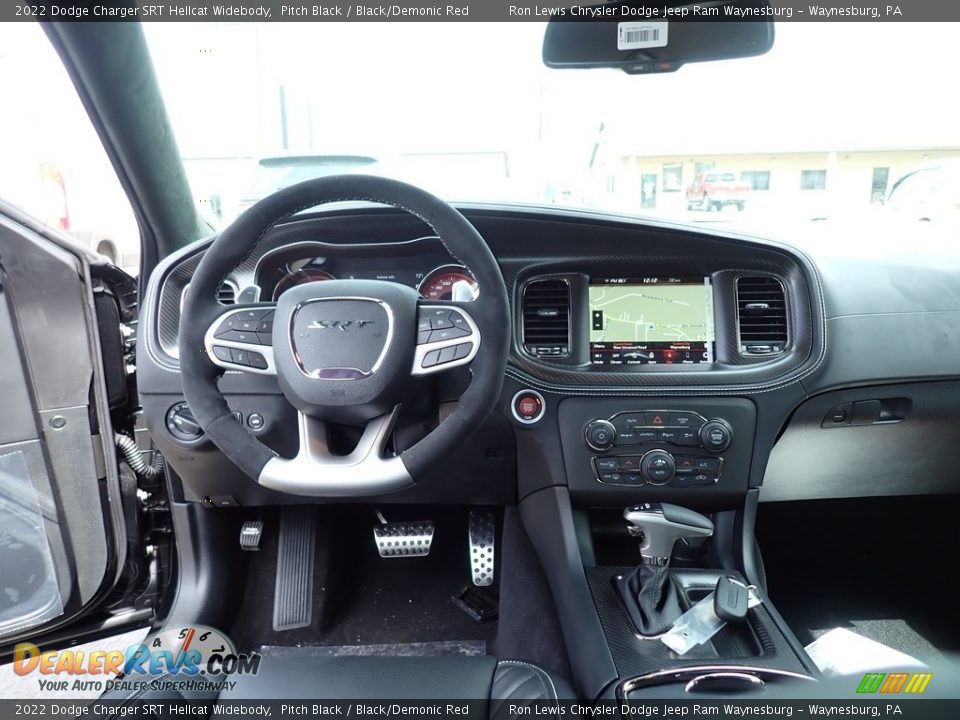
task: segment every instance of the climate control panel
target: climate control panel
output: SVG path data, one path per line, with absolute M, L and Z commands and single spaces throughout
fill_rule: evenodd
M 681 410 L 652 410 L 618 413 L 607 419 L 596 419 L 589 422 L 584 431 L 585 442 L 594 451 L 624 450 L 630 453 L 592 457 L 592 463 L 596 479 L 605 484 L 634 486 L 645 485 L 681 487 L 705 487 L 718 482 L 721 472 L 723 458 L 705 457 L 685 453 L 679 448 L 697 448 L 718 454 L 729 448 L 733 440 L 733 429 L 726 420 L 719 418 L 708 419 L 696 412 Z M 633 450 L 632 446 L 652 445 L 667 446 L 671 449 L 658 448 Z
M 600 505 L 638 498 L 671 502 L 691 501 L 691 492 L 713 503 L 735 502 L 748 487 L 757 413 L 754 404 L 746 398 L 704 398 L 659 399 L 621 398 L 568 398 L 560 404 L 560 422 L 569 488 L 577 501 Z
M 654 449 L 640 455 L 619 455 L 597 456 L 592 459 L 593 468 L 599 481 L 605 484 L 634 486 L 647 485 L 662 486 L 667 485 L 678 488 L 707 487 L 720 480 L 724 458 L 704 457 L 688 455 L 674 455 L 664 450 Z

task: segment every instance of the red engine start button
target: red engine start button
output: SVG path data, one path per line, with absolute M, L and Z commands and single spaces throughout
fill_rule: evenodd
M 515 418 L 522 423 L 527 424 L 538 422 L 544 413 L 545 403 L 543 396 L 532 390 L 522 390 L 514 396 L 512 404 L 512 410 Z

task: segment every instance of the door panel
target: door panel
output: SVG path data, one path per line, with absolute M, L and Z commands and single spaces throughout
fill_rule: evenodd
M 114 584 L 123 565 L 126 543 L 113 541 L 125 536 L 118 475 L 94 314 L 88 258 L 84 250 L 39 234 L 7 217 L 0 219 L 0 474 L 0 504 L 0 528 L 19 527 L 19 537 L 0 534 L 0 592 L 0 639 L 4 644 L 23 634 L 62 624 L 96 602 Z

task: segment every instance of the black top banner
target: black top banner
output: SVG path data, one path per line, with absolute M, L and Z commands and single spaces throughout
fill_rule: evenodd
M 334 0 L 319 2 L 276 2 L 272 0 L 235 0 L 231 2 L 210 2 L 203 0 L 173 0 L 146 3 L 88 2 L 69 0 L 32 3 L 18 1 L 0 6 L 0 21 L 111 22 L 137 21 L 144 22 L 208 21 L 215 22 L 257 21 L 262 22 L 393 22 L 404 21 L 483 22 L 545 21 L 557 18 L 577 22 L 647 20 L 678 22 L 740 22 L 763 21 L 850 22 L 960 21 L 960 4 L 933 0 L 905 0 L 881 3 L 865 2 L 807 2 L 741 3 L 693 2 L 688 4 L 615 2 L 587 5 L 575 5 L 524 0 L 453 0 L 449 3 L 407 0 L 401 3 Z

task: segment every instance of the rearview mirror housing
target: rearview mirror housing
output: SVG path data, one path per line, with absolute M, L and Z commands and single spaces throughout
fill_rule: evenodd
M 671 72 L 688 63 L 734 59 L 762 55 L 772 47 L 774 38 L 773 23 L 767 19 L 772 11 L 769 0 L 724 1 L 720 0 L 694 4 L 674 1 L 656 5 L 631 2 L 609 2 L 605 4 L 567 8 L 563 15 L 554 15 L 548 23 L 543 44 L 543 61 L 550 68 L 618 68 L 630 74 Z

